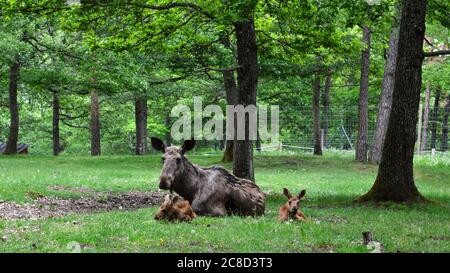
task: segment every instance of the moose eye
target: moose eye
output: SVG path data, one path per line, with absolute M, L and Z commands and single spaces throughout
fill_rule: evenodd
M 289 201 L 289 205 L 291 205 L 291 201 Z
M 181 158 L 176 158 L 176 163 L 179 164 L 181 163 Z

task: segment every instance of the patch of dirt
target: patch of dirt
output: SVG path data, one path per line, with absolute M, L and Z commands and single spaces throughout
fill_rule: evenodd
M 63 191 L 77 193 L 82 193 L 93 194 L 100 193 L 98 192 L 93 190 L 85 187 L 71 187 L 56 185 L 52 186 L 48 186 L 47 188 L 54 191 Z
M 82 214 L 100 211 L 125 210 L 134 210 L 158 205 L 163 201 L 164 192 L 153 192 L 132 191 L 118 194 L 106 192 L 95 192 L 94 196 L 82 197 L 78 199 L 65 199 L 57 197 L 40 197 L 35 199 L 33 203 L 22 204 L 18 204 L 14 202 L 5 202 L 0 199 L 0 218 L 9 220 L 20 219 L 36 219 L 52 217 L 60 217 L 72 213 L 77 213 Z

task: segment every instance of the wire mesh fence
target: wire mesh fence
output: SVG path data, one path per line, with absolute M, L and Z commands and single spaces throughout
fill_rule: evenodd
M 270 151 L 284 149 L 312 152 L 315 142 L 314 135 L 312 110 L 308 108 L 296 106 L 280 106 L 279 123 L 280 132 L 279 143 L 275 144 L 267 141 L 262 141 L 261 146 L 263 151 Z M 355 149 L 357 142 L 359 122 L 359 111 L 357 106 L 350 107 L 332 108 L 325 115 L 322 108 L 320 120 L 321 124 L 321 141 L 323 149 L 344 150 L 351 150 Z M 445 107 L 440 107 L 436 112 L 429 115 L 428 127 L 426 131 L 427 137 L 423 137 L 423 119 L 417 126 L 416 131 L 417 141 L 426 141 L 425 148 L 422 153 L 442 152 L 447 151 L 449 146 L 448 131 L 448 121 L 445 123 Z M 376 127 L 376 122 L 378 111 L 377 107 L 369 107 L 368 112 L 368 147 L 371 147 Z M 224 147 L 224 142 L 216 141 L 199 141 L 199 147 L 210 148 L 218 151 Z M 416 142 L 416 151 L 419 152 L 420 143 Z M 419 117 L 424 117 L 419 113 Z

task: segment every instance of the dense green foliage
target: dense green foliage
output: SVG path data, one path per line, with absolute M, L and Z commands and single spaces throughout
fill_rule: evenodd
M 3 12 L 0 18 L 0 49 L 2 53 L 0 71 L 0 141 L 6 141 L 10 117 L 7 108 L 8 66 L 18 57 L 22 63 L 19 90 L 20 120 L 20 141 L 32 144 L 31 152 L 37 154 L 51 154 L 51 114 L 52 92 L 59 92 L 61 101 L 61 142 L 66 153 L 88 154 L 89 150 L 89 94 L 94 89 L 101 93 L 100 106 L 103 152 L 107 154 L 126 154 L 134 152 L 134 98 L 147 96 L 149 109 L 148 134 L 163 137 L 169 130 L 167 119 L 173 106 L 180 102 L 192 106 L 192 96 L 202 96 L 204 106 L 213 103 L 225 106 L 225 92 L 223 88 L 222 70 L 237 65 L 233 52 L 236 43 L 233 33 L 233 22 L 241 20 L 250 11 L 254 17 L 257 35 L 260 72 L 257 100 L 260 105 L 280 104 L 282 130 L 281 141 L 285 143 L 297 143 L 310 146 L 309 142 L 298 139 L 311 139 L 311 81 L 313 74 L 320 71 L 323 86 L 327 69 L 333 69 L 333 83 L 331 91 L 331 107 L 334 120 L 329 133 L 338 133 L 337 128 L 341 123 L 356 136 L 360 65 L 361 39 L 361 24 L 369 25 L 373 30 L 369 100 L 369 130 L 373 129 L 376 117 L 386 52 L 394 9 L 395 1 L 381 1 L 381 5 L 369 5 L 363 1 L 286 1 L 196 1 L 193 7 L 160 8 L 170 5 L 170 1 L 110 1 L 104 5 L 97 1 L 89 1 L 82 5 L 65 5 L 63 0 L 41 1 L 0 1 Z M 426 35 L 433 40 L 433 47 L 426 45 L 427 51 L 448 45 L 448 32 L 445 5 L 431 0 Z M 431 80 L 433 86 L 441 86 L 445 96 L 449 89 L 449 66 L 447 57 L 425 65 L 424 81 Z M 231 49 L 224 46 L 223 37 L 230 37 Z

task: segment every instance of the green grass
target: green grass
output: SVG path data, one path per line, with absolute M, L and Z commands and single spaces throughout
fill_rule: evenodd
M 376 175 L 376 166 L 354 163 L 352 154 L 342 153 L 331 153 L 321 157 L 306 155 L 262 155 L 255 159 L 256 179 L 262 190 L 269 193 L 265 216 L 256 218 L 225 217 L 221 218 L 199 217 L 190 223 L 166 223 L 153 220 L 157 207 L 128 212 L 120 211 L 68 216 L 60 218 L 33 220 L 0 221 L 0 236 L 7 236 L 5 241 L 0 240 L 0 252 L 68 252 L 67 245 L 74 241 L 84 245 L 83 252 L 326 252 L 330 250 L 337 252 L 367 252 L 367 248 L 360 243 L 362 231 L 371 230 L 376 240 L 382 243 L 386 252 L 450 252 L 450 160 L 445 156 L 433 158 L 421 157 L 416 159 L 415 174 L 418 189 L 429 199 L 435 201 L 430 204 L 411 205 L 385 204 L 354 204 L 353 200 L 370 189 Z M 131 156 L 91 157 L 50 157 L 18 156 L 14 157 L 0 157 L 0 198 L 6 201 L 29 202 L 27 193 L 75 197 L 80 194 L 49 190 L 47 186 L 60 185 L 72 187 L 85 187 L 102 191 L 155 190 L 161 166 L 159 156 L 135 157 Z M 280 223 L 276 221 L 278 209 L 286 200 L 280 193 L 284 186 L 295 192 L 307 189 L 307 199 L 302 204 L 303 210 L 310 220 L 305 223 Z M 204 166 L 220 163 L 220 155 L 194 155 L 190 158 L 197 164 Z

